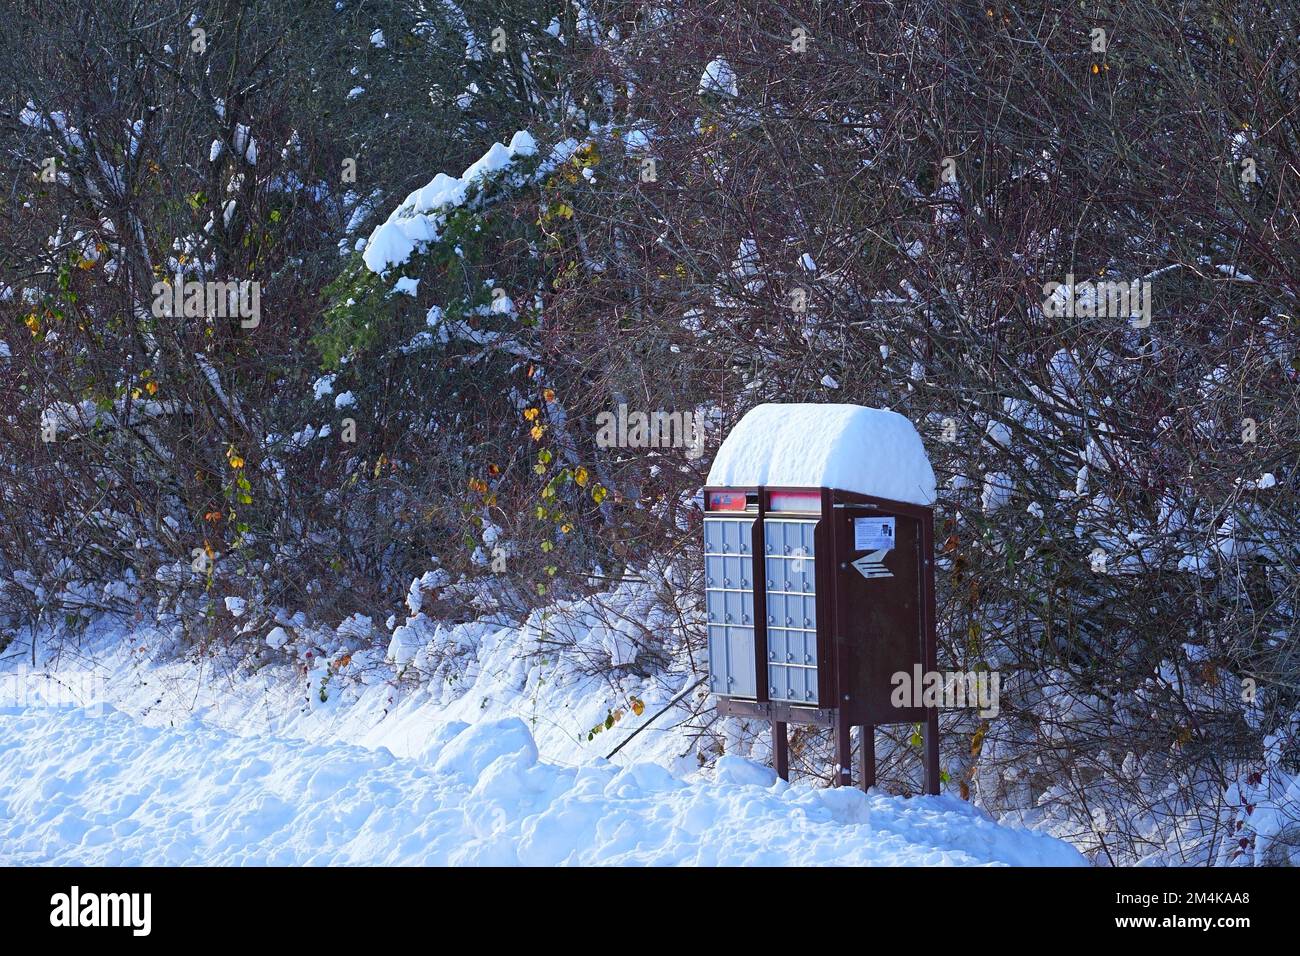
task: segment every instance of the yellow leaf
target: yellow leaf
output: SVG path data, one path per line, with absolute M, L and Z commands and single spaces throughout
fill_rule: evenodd
M 586 487 L 589 477 L 588 471 L 585 467 L 579 466 L 574 473 L 574 481 L 581 487 Z
M 639 716 L 645 711 L 645 703 L 639 698 L 631 698 L 631 706 L 634 713 Z

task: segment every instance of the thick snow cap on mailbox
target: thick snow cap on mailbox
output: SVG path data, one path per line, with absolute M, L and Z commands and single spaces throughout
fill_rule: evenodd
M 766 404 L 754 407 L 740 419 L 722 443 L 707 477 L 708 486 L 758 486 L 829 487 L 902 502 L 931 506 L 935 499 L 935 478 L 919 433 L 907 418 L 895 412 L 847 404 Z

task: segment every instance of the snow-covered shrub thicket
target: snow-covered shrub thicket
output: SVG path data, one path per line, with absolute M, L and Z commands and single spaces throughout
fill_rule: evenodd
M 332 662 L 369 643 L 372 661 L 439 686 L 469 663 L 457 626 L 488 615 L 547 624 L 551 650 L 588 676 L 700 667 L 698 491 L 723 430 L 758 401 L 836 401 L 894 408 L 922 428 L 938 472 L 942 667 L 1003 673 L 999 717 L 946 713 L 944 767 L 953 793 L 1052 827 L 1103 861 L 1284 862 L 1297 846 L 1297 355 L 1297 26 L 1293 8 L 1154 1 L 1093 17 L 1047 2 L 986 6 L 918 0 L 876 9 L 814 3 L 391 3 L 327 5 L 331 30 L 313 31 L 272 3 L 251 4 L 244 30 L 213 12 L 205 60 L 188 53 L 189 16 L 120 3 L 13 25 L 0 36 L 0 74 L 15 91 L 0 141 L 27 164 L 0 221 L 0 467 L 0 634 L 106 607 L 183 614 L 195 640 L 275 637 L 273 652 L 295 655 L 293 616 L 383 622 L 322 652 Z M 162 322 L 149 312 L 151 283 L 173 273 L 263 281 L 261 325 Z M 707 425 L 704 450 L 602 441 L 598 417 L 621 411 L 697 416 Z M 912 727 L 881 729 L 881 785 L 914 790 L 918 763 Z M 700 712 L 690 730 L 709 752 L 757 747 L 750 729 Z M 825 740 L 803 730 L 792 741 L 797 772 L 826 774 Z
M 597 137 L 600 184 L 571 201 L 584 267 L 563 303 L 557 350 L 583 358 L 591 407 L 633 392 L 645 408 L 715 405 L 725 426 L 758 401 L 848 401 L 897 409 L 923 428 L 940 476 L 942 659 L 948 667 L 1002 671 L 1003 703 L 998 719 L 946 714 L 950 786 L 994 809 L 1049 821 L 1104 861 L 1261 862 L 1294 852 L 1300 742 L 1296 736 L 1297 429 L 1296 276 L 1300 274 L 1295 127 L 1285 115 L 1297 94 L 1297 12 L 1144 4 L 1098 20 L 1049 4 L 955 6 L 918 1 L 875 11 L 829 13 L 816 4 L 732 6 L 701 0 L 637 18 L 624 3 L 592 8 L 602 27 L 618 31 L 589 55 L 588 68 L 610 93 Z M 914 786 L 911 728 L 900 728 L 882 771 L 886 786 Z M 630 453 L 608 467 L 645 502 L 647 459 Z M 696 487 L 696 476 L 665 471 L 665 501 Z
M 338 360 L 321 310 L 326 288 L 391 205 L 438 168 L 464 168 L 501 129 L 518 130 L 536 110 L 534 77 L 554 74 L 548 5 L 480 3 L 468 14 L 454 4 L 399 0 L 374 6 L 322 3 L 314 15 L 276 3 L 218 5 L 198 13 L 161 3 L 107 3 L 11 19 L 0 37 L 6 102 L 0 139 L 11 162 L 13 200 L 0 208 L 0 237 L 9 253 L 0 265 L 0 614 L 75 629 L 99 608 L 180 615 L 197 643 L 231 638 L 237 629 L 221 598 L 231 594 L 247 601 L 250 616 L 273 617 L 277 608 L 306 609 L 325 619 L 399 601 L 404 584 L 459 532 L 459 517 L 387 498 L 383 507 L 366 510 L 372 496 L 394 488 L 388 477 L 401 439 L 358 392 L 315 403 L 324 365 Z M 261 314 L 244 318 L 157 314 L 155 282 L 257 282 Z M 490 32 L 504 24 L 513 39 L 512 55 L 488 63 Z M 341 420 L 349 414 L 361 423 L 355 443 L 344 437 Z M 413 513 L 424 519 L 424 535 L 399 533 Z

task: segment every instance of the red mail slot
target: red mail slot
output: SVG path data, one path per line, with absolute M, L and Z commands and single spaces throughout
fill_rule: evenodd
M 746 495 L 744 491 L 714 491 L 707 494 L 707 511 L 744 511 L 746 506 Z

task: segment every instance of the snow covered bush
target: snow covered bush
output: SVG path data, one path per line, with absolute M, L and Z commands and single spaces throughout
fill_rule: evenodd
M 1269 74 L 1265 102 L 1246 63 L 1291 49 L 1297 15 L 1277 8 L 1235 23 L 1147 4 L 1118 18 L 1108 52 L 1090 49 L 1092 20 L 1049 4 L 970 10 L 924 2 L 826 19 L 810 5 L 727 7 L 706 0 L 675 5 L 671 15 L 629 24 L 612 3 L 596 13 L 619 21 L 619 34 L 591 55 L 591 69 L 608 87 L 600 150 L 636 131 L 636 155 L 653 158 L 655 175 L 607 177 L 607 190 L 573 207 L 586 265 L 562 303 L 561 349 L 594 370 L 591 406 L 629 388 L 650 408 L 711 400 L 724 427 L 758 401 L 846 401 L 898 410 L 923 427 L 939 473 L 943 666 L 1003 672 L 1003 710 L 995 721 L 945 714 L 949 785 L 993 808 L 1049 821 L 1100 859 L 1251 862 L 1294 836 L 1295 807 L 1262 814 L 1253 799 L 1286 805 L 1295 767 L 1297 475 L 1289 450 L 1299 445 L 1294 324 L 1300 236 L 1273 211 L 1295 205 L 1296 183 L 1283 172 L 1300 147 L 1274 106 L 1296 96 L 1295 71 Z M 885 786 L 915 786 L 910 728 L 900 729 L 882 757 Z M 607 484 L 651 513 L 650 484 L 633 478 L 644 456 Z M 661 468 L 665 502 L 697 489 L 697 476 Z M 808 43 L 791 43 L 791 24 L 807 25 Z M 1185 123 L 1187 102 L 1198 102 L 1198 123 Z
M 702 669 L 699 491 L 723 432 L 760 401 L 847 402 L 898 410 L 922 430 L 939 476 L 941 667 L 1003 675 L 999 716 L 945 713 L 944 771 L 952 794 L 1051 828 L 1105 862 L 1265 863 L 1295 859 L 1299 761 L 1297 606 L 1298 293 L 1296 9 L 1153 1 L 1115 11 L 1107 49 L 1093 49 L 1098 16 L 1044 1 L 987 7 L 912 0 L 888 7 L 684 0 L 672 4 L 387 0 L 333 5 L 329 31 L 270 1 L 198 14 L 153 2 L 49 10 L 0 33 L 0 76 L 11 90 L 0 139 L 16 178 L 0 217 L 0 641 L 33 626 L 74 637 L 102 610 L 162 619 L 178 652 L 227 643 L 298 668 L 306 708 L 330 708 L 367 679 L 420 689 L 451 703 L 488 657 L 521 695 L 553 677 L 582 688 L 586 726 L 604 726 L 651 682 L 688 690 Z M 257 281 L 262 312 L 254 328 L 214 317 L 156 315 L 153 284 L 179 275 L 184 281 Z M 688 691 L 676 714 L 700 759 L 763 753 L 762 729 L 723 719 Z M 880 730 L 879 777 L 886 790 L 916 790 L 918 735 L 903 725 Z M 803 729 L 791 741 L 796 773 L 827 775 L 825 736 Z M 649 442 L 629 422 L 699 423 L 690 441 Z M 180 43 L 195 16 L 211 38 L 201 59 Z

